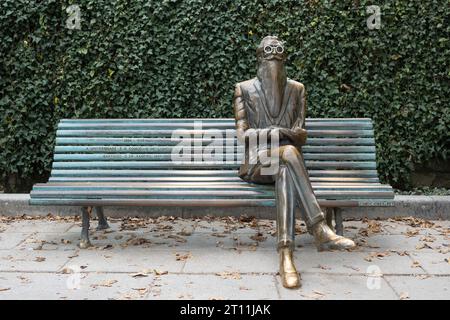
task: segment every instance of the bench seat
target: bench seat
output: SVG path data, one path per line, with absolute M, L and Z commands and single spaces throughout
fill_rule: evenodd
M 48 183 L 34 185 L 30 195 L 30 205 L 110 206 L 114 205 L 155 206 L 276 206 L 273 185 L 260 185 L 244 182 L 237 175 L 239 162 L 206 161 L 200 162 L 185 161 L 171 162 L 171 151 L 182 139 L 172 137 L 173 133 L 193 135 L 194 152 L 210 143 L 213 136 L 218 133 L 223 135 L 224 153 L 215 155 L 221 160 L 231 153 L 234 160 L 241 160 L 242 150 L 234 136 L 234 119 L 94 119 L 78 120 L 64 119 L 58 125 L 52 172 Z M 391 186 L 379 182 L 376 166 L 375 145 L 372 120 L 363 118 L 321 119 L 309 118 L 305 121 L 308 132 L 307 145 L 303 147 L 305 162 L 315 193 L 321 206 L 327 207 L 370 206 L 392 206 L 394 195 Z

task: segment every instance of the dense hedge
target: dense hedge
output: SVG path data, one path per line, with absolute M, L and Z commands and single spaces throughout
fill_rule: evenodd
M 9 190 L 29 188 L 29 183 L 45 176 L 51 166 L 51 156 L 56 124 L 59 118 L 176 117 L 232 117 L 231 101 L 234 83 L 255 76 L 255 45 L 267 34 L 276 34 L 286 40 L 289 53 L 289 76 L 305 83 L 309 96 L 309 116 L 324 117 L 372 117 L 375 123 L 379 170 L 384 180 L 400 187 L 408 187 L 409 170 L 414 163 L 423 163 L 432 158 L 449 159 L 450 95 L 450 11 L 447 0 L 375 1 L 381 8 L 381 30 L 368 30 L 366 6 L 375 2 L 369 1 L 272 0 L 268 1 L 228 0 L 151 0 L 109 0 L 45 1 L 3 0 L 0 4 L 0 81 L 1 141 L 0 171 Z M 80 31 L 66 28 L 66 7 L 75 3 L 80 5 L 82 18 Z

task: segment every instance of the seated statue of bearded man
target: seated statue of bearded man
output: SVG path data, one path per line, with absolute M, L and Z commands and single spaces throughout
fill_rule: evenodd
M 304 127 L 306 111 L 306 93 L 303 84 L 287 78 L 285 68 L 286 54 L 283 43 L 275 36 L 267 36 L 261 42 L 256 51 L 258 64 L 257 71 L 257 77 L 236 84 L 233 102 L 238 140 L 245 145 L 245 157 L 238 173 L 243 180 L 254 183 L 267 184 L 275 184 L 275 188 L 277 208 L 277 233 L 278 251 L 280 255 L 280 274 L 284 288 L 294 288 L 300 286 L 300 278 L 293 261 L 293 257 L 295 230 L 295 208 L 299 207 L 309 231 L 314 237 L 318 250 L 336 250 L 349 249 L 355 247 L 355 243 L 349 239 L 338 235 L 326 224 L 324 214 L 321 209 L 314 194 L 304 162 L 301 148 L 306 143 L 307 133 Z M 270 173 L 264 170 L 268 166 L 267 161 L 260 161 L 264 156 L 269 157 L 276 155 L 279 160 L 279 165 L 275 171 Z M 261 141 L 264 134 L 269 136 L 270 144 L 251 145 L 250 141 Z M 278 140 L 277 146 L 273 147 L 273 140 L 276 136 Z M 251 137 L 257 135 L 257 140 Z

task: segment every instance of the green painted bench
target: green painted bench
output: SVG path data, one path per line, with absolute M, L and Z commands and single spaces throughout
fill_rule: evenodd
M 95 207 L 99 218 L 99 228 L 108 227 L 102 211 L 104 206 L 230 206 L 248 207 L 276 205 L 273 186 L 252 184 L 242 181 L 236 174 L 242 154 L 242 147 L 238 145 L 234 130 L 235 124 L 234 119 L 91 119 L 81 120 L 63 119 L 58 125 L 54 158 L 50 179 L 46 184 L 35 184 L 30 194 L 30 205 L 66 205 L 82 207 L 84 233 L 89 227 L 89 208 Z M 341 207 L 392 206 L 394 194 L 391 186 L 380 183 L 377 175 L 374 133 L 371 119 L 354 118 L 328 119 L 307 118 L 305 126 L 308 132 L 307 145 L 303 147 L 305 162 L 316 195 L 320 204 L 326 210 L 328 223 L 335 221 L 334 227 L 339 234 L 343 233 Z M 202 147 L 210 144 L 215 135 L 222 133 L 224 138 L 218 142 L 225 146 L 222 153 L 216 153 L 214 161 L 172 161 L 171 154 L 173 147 L 179 144 L 183 137 L 173 138 L 174 129 L 179 134 L 189 135 L 194 146 L 192 152 L 198 154 Z M 201 120 L 202 129 L 198 131 L 196 126 Z M 236 161 L 222 162 L 225 157 Z

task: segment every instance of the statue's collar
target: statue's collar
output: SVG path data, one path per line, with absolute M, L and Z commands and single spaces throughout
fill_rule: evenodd
M 292 91 L 292 86 L 289 85 L 289 79 L 287 78 L 285 83 L 282 103 L 281 107 L 277 116 L 272 116 L 269 111 L 266 99 L 260 80 L 257 77 L 254 82 L 254 86 L 258 94 L 259 99 L 261 100 L 264 111 L 268 119 L 273 119 L 273 125 L 279 125 L 284 116 L 286 112 L 287 107 L 289 103 L 291 91 Z

